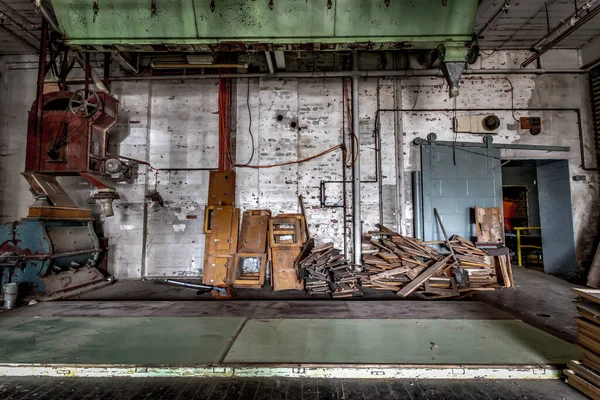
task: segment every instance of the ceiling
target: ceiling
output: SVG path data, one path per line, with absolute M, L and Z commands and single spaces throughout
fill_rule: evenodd
M 590 0 L 512 0 L 511 4 L 506 13 L 502 13 L 493 23 L 483 30 L 486 25 L 503 6 L 506 0 L 482 0 L 479 8 L 475 26 L 475 32 L 480 33 L 480 46 L 484 49 L 527 49 L 549 33 L 548 32 L 561 24 L 563 20 L 574 14 L 576 1 L 578 8 Z M 0 54 L 31 54 L 35 52 L 33 48 L 39 45 L 32 36 L 39 36 L 41 18 L 35 11 L 31 0 L 0 0 L 0 11 L 12 20 L 0 19 Z M 600 14 L 558 44 L 555 48 L 580 48 L 594 38 L 600 35 Z
M 566 19 L 575 14 L 576 7 L 582 7 L 588 0 L 512 0 L 506 13 L 502 12 L 499 17 L 482 32 L 485 26 L 504 5 L 505 0 L 483 0 L 479 7 L 474 31 L 481 36 L 479 42 L 482 49 L 529 49 L 541 39 L 558 26 Z M 554 47 L 559 48 L 580 48 L 594 38 L 600 35 L 600 15 L 597 15 Z M 593 7 L 599 6 L 598 2 Z
M 30 54 L 35 53 L 34 48 L 39 47 L 39 39 L 37 41 L 31 36 L 39 37 L 40 33 L 41 20 L 41 16 L 37 14 L 31 0 L 0 0 L 0 12 L 6 15 L 9 19 L 4 19 L 0 24 L 0 54 Z M 21 28 L 24 27 L 32 34 L 29 34 Z M 18 26 L 9 21 L 10 19 L 14 21 Z M 24 43 L 30 43 L 30 46 Z

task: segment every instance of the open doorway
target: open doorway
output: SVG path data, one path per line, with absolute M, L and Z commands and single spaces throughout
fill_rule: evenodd
M 569 277 L 575 275 L 576 265 L 568 162 L 564 160 L 511 160 L 503 162 L 502 173 L 502 185 L 503 207 L 506 243 L 515 255 L 514 261 L 520 265 L 541 270 L 548 273 Z

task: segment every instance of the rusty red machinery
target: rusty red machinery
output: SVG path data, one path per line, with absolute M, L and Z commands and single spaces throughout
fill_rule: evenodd
M 117 122 L 118 102 L 106 89 L 93 92 L 90 88 L 91 72 L 88 55 L 83 65 L 86 78 L 85 88 L 67 92 L 65 79 L 59 78 L 59 91 L 50 91 L 44 81 L 48 65 L 47 55 L 48 31 L 44 22 L 40 52 L 37 96 L 29 112 L 25 168 L 23 174 L 29 183 L 35 200 L 29 207 L 28 215 L 20 220 L 0 225 L 0 292 L 6 283 L 17 283 L 20 293 L 36 295 L 40 299 L 53 299 L 109 283 L 104 277 L 108 274 L 106 267 L 107 240 L 101 237 L 96 230 L 91 209 L 78 206 L 65 191 L 58 181 L 62 176 L 81 176 L 97 188 L 96 192 L 88 201 L 102 204 L 105 216 L 113 215 L 112 202 L 120 197 L 109 179 L 125 177 L 130 171 L 129 166 L 118 157 L 111 157 L 107 151 L 109 129 Z
M 98 188 L 98 193 L 91 199 L 103 203 L 105 215 L 112 215 L 112 200 L 119 198 L 114 188 L 102 177 L 125 166 L 117 159 L 107 162 L 110 158 L 107 153 L 107 140 L 108 130 L 116 123 L 118 110 L 118 101 L 109 94 L 85 89 L 81 89 L 74 92 L 62 91 L 46 93 L 41 98 L 41 113 L 38 112 L 38 99 L 34 102 L 29 113 L 25 170 L 24 174 L 36 196 L 46 196 L 51 212 L 55 213 L 60 209 L 74 209 L 75 205 L 64 191 L 56 188 L 56 176 L 65 176 L 80 175 Z M 35 212 L 42 212 L 38 206 Z M 75 210 L 70 212 L 77 214 Z

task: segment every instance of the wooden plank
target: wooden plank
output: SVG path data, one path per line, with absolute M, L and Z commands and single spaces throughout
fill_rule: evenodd
M 578 326 L 588 330 L 592 332 L 600 337 L 600 325 L 590 322 L 579 317 L 574 318 Z
M 568 379 L 567 378 L 567 383 L 574 387 L 594 400 L 600 400 L 600 388 L 594 385 L 582 378 L 578 376 L 571 370 L 563 370 Z
M 298 282 L 297 272 L 294 267 L 295 262 L 301 251 L 301 247 L 292 247 L 288 248 L 272 248 L 272 283 L 274 291 L 289 290 L 304 290 L 304 282 Z
M 600 354 L 600 342 L 598 342 L 590 338 L 584 334 L 579 333 L 577 340 L 577 343 L 581 344 L 582 346 L 595 353 L 596 354 Z
M 242 217 L 242 221 L 238 244 L 238 252 L 249 253 L 265 253 L 268 239 L 267 233 L 268 235 L 269 220 L 271 213 L 269 210 L 248 210 L 243 212 Z
M 582 360 L 582 362 L 586 367 L 590 368 L 595 371 L 600 371 L 600 362 L 597 362 L 593 361 L 586 356 L 584 356 Z
M 571 288 L 572 291 L 579 296 L 595 303 L 600 304 L 600 289 L 577 288 L 576 288 Z
M 567 367 L 575 372 L 579 376 L 591 383 L 597 386 L 600 386 L 600 374 L 593 370 L 585 366 L 579 361 L 573 360 L 567 361 Z
M 211 206 L 233 206 L 235 202 L 235 171 L 210 171 L 209 176 L 208 205 Z
M 452 256 L 451 255 L 444 257 L 428 268 L 424 271 L 396 294 L 401 297 L 406 297 L 416 290 L 420 286 L 428 279 L 444 268 Z
M 372 280 L 378 280 L 390 277 L 394 275 L 403 274 L 411 270 L 409 267 L 400 267 L 390 270 L 386 271 L 370 276 L 371 281 Z

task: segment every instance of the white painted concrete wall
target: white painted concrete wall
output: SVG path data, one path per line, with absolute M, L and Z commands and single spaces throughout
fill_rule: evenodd
M 454 107 L 442 77 L 406 77 L 397 79 L 369 78 L 360 80 L 360 123 L 363 232 L 369 231 L 379 222 L 412 235 L 412 212 L 410 172 L 420 168 L 418 149 L 411 141 L 434 131 L 440 140 L 454 140 L 451 121 L 455 111 L 412 111 Z M 202 232 L 208 171 L 153 172 L 141 165 L 135 182 L 117 186 L 122 199 L 115 202 L 115 217 L 96 217 L 110 242 L 109 269 L 119 279 L 165 276 L 199 276 L 202 270 L 204 238 Z M 341 79 L 240 79 L 234 87 L 235 157 L 238 163 L 247 163 L 252 152 L 250 129 L 254 138 L 254 156 L 250 165 L 265 165 L 305 158 L 340 143 L 345 135 L 350 149 L 349 120 L 345 107 Z M 113 92 L 120 102 L 119 122 L 111 131 L 111 150 L 125 156 L 149 161 L 157 168 L 209 168 L 217 165 L 218 82 L 211 80 L 163 81 L 114 82 Z M 350 229 L 344 230 L 342 208 L 320 208 L 319 190 L 320 181 L 342 181 L 342 153 L 337 151 L 307 163 L 267 169 L 237 168 L 237 205 L 243 209 L 268 208 L 277 213 L 298 211 L 298 193 L 304 196 L 311 232 L 318 242 L 333 241 L 341 248 L 346 235 L 350 244 Z M 581 108 L 587 166 L 595 166 L 589 120 L 586 76 L 572 74 L 548 75 L 466 76 L 456 106 L 458 116 L 461 108 L 511 108 L 512 99 L 509 79 L 514 89 L 515 108 Z M 582 171 L 575 113 L 565 111 L 515 112 L 515 118 L 525 115 L 542 116 L 543 133 L 536 137 L 519 130 L 510 111 L 493 111 L 501 118 L 502 128 L 495 142 L 568 145 L 572 151 L 561 154 L 504 152 L 506 158 L 564 158 L 570 161 L 571 175 L 586 175 L 586 181 L 571 182 L 578 259 L 585 265 L 590 260 L 598 217 L 596 173 Z M 24 216 L 32 199 L 25 181 L 19 174 L 23 169 L 27 112 L 35 96 L 35 64 L 28 64 L 30 69 L 19 70 L 20 59 L 4 58 L 2 66 L 0 151 L 2 155 L 0 215 L 4 223 Z M 516 68 L 526 53 L 497 53 L 479 63 L 476 68 Z M 92 190 L 83 180 L 72 178 L 63 182 L 82 207 Z M 326 184 L 327 204 L 342 204 L 342 183 Z M 165 200 L 165 208 L 154 213 L 145 195 L 156 188 Z M 376 183 L 377 148 L 376 127 L 381 131 L 381 181 Z M 458 134 L 455 139 L 462 141 L 480 141 L 480 136 Z M 403 112 L 381 112 L 377 120 L 377 109 L 403 108 Z M 347 184 L 348 216 L 351 212 L 351 184 Z M 561 53 L 560 57 L 569 59 L 573 55 Z

